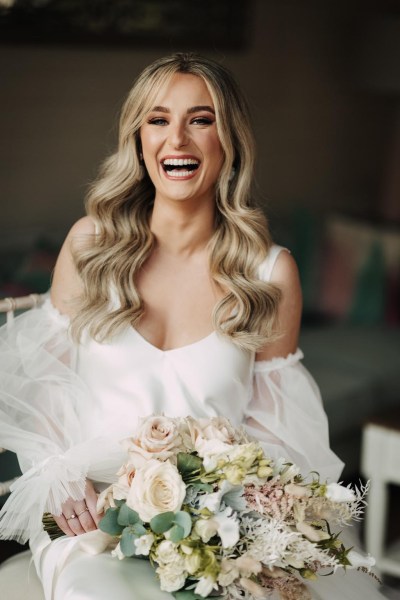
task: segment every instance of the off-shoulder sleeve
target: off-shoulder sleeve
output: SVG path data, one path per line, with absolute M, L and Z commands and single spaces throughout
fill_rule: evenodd
M 261 441 L 267 454 L 276 460 L 285 458 L 299 466 L 303 475 L 307 475 L 311 471 L 317 471 L 324 480 L 337 481 L 343 468 L 343 462 L 330 450 L 327 418 L 324 411 L 318 387 L 311 375 L 300 362 L 304 355 L 298 350 L 285 358 L 277 358 L 266 361 L 256 361 L 254 368 L 253 393 L 245 414 L 245 429 L 253 436 Z
M 23 475 L 11 487 L 12 492 L 0 513 L 0 537 L 4 539 L 14 538 L 23 543 L 40 530 L 43 511 L 61 514 L 61 504 L 70 496 L 76 500 L 83 499 L 86 475 L 101 481 L 108 481 L 114 474 L 110 461 L 102 461 L 107 452 L 106 440 L 87 436 L 87 426 L 93 417 L 95 405 L 84 383 L 74 371 L 75 345 L 70 341 L 68 317 L 59 314 L 48 298 L 42 307 L 31 310 L 16 318 L 11 324 L 0 329 L 0 446 L 17 454 Z M 110 443 L 109 454 L 110 458 L 115 449 Z

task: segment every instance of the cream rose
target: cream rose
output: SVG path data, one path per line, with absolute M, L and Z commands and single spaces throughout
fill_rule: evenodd
M 186 487 L 176 467 L 169 462 L 161 462 L 154 459 L 149 459 L 142 467 L 137 470 L 131 486 L 129 492 L 126 503 L 132 509 L 138 512 L 139 516 L 144 522 L 148 522 L 155 516 L 161 513 L 170 511 L 174 512 L 178 511 L 181 507 L 186 494 Z
M 202 457 L 206 455 L 223 453 L 230 449 L 233 445 L 243 441 L 232 426 L 229 420 L 224 417 L 220 416 L 209 419 L 193 419 L 188 416 L 187 421 L 193 445 L 198 454 Z
M 120 468 L 117 473 L 118 477 L 118 481 L 114 484 L 111 485 L 99 494 L 97 504 L 97 511 L 99 514 L 106 511 L 109 507 L 116 507 L 115 500 L 126 500 L 129 493 L 129 489 L 132 481 L 135 475 L 136 470 L 134 466 L 128 463 Z
M 122 445 L 129 453 L 131 462 L 137 466 L 141 466 L 149 459 L 154 458 L 164 461 L 177 454 L 180 450 L 184 450 L 182 439 L 180 433 L 180 428 L 179 419 L 171 419 L 161 415 L 154 415 L 142 419 L 133 437 L 124 440 Z
M 160 566 L 156 569 L 156 573 L 157 573 L 160 579 L 160 586 L 161 590 L 171 593 L 180 589 L 184 586 L 188 573 L 184 569 L 184 564 L 176 563 L 172 563 L 172 564 Z

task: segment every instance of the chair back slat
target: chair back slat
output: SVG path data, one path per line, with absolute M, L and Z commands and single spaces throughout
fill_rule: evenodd
M 12 298 L 12 297 L 0 299 L 0 313 L 6 313 L 8 325 L 14 320 L 15 311 L 20 310 L 30 309 L 39 306 L 43 301 L 45 297 L 41 294 L 30 294 L 30 295 Z

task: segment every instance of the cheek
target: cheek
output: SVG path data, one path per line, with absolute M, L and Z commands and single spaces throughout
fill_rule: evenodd
M 150 129 L 142 129 L 141 134 L 141 142 L 142 148 L 144 153 L 148 152 L 152 152 L 159 144 L 162 137 L 162 132 L 158 129 L 154 128 Z

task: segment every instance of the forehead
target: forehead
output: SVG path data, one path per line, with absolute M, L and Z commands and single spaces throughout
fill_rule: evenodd
M 176 73 L 165 83 L 161 87 L 156 95 L 154 105 L 161 105 L 170 108 L 177 106 L 184 106 L 188 107 L 198 105 L 208 105 L 214 108 L 214 102 L 207 86 L 204 80 L 200 77 L 192 74 L 180 73 Z

